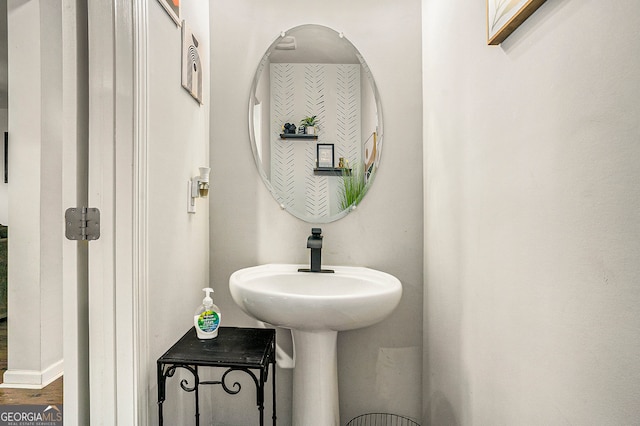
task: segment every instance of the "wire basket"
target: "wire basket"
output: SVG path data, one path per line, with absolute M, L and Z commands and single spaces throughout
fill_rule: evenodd
M 358 416 L 349 421 L 346 426 L 420 426 L 419 424 L 409 418 L 399 415 L 384 413 L 371 413 Z

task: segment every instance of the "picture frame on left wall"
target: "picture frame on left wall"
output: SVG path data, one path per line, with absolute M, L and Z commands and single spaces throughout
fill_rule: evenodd
M 181 20 L 180 5 L 180 0 L 158 0 L 158 1 L 173 20 L 176 24 L 176 25 L 180 27 L 182 22 Z
M 203 82 L 204 70 L 201 52 L 202 47 L 198 39 L 184 20 L 182 23 L 182 65 L 181 80 L 183 88 L 201 105 L 203 104 L 203 93 L 204 95 Z

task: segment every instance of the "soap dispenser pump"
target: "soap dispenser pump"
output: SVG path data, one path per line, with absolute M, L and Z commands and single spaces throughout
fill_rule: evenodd
M 217 337 L 221 318 L 219 307 L 214 304 L 210 294 L 215 291 L 211 288 L 204 288 L 205 296 L 202 304 L 196 311 L 194 317 L 194 324 L 198 339 L 211 339 Z

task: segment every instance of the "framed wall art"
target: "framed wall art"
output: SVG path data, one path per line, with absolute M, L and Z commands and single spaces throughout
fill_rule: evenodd
M 319 143 L 317 146 L 317 168 L 334 168 L 334 144 L 326 144 Z
M 182 25 L 182 85 L 191 95 L 191 96 L 201 104 L 203 104 L 203 78 L 204 72 L 200 52 L 200 43 L 188 25 L 183 20 Z
M 180 0 L 158 0 L 158 1 L 177 25 L 180 26 L 181 24 L 180 3 Z
M 501 43 L 521 24 L 539 8 L 546 0 L 486 0 L 487 18 L 487 41 L 489 45 L 497 45 Z

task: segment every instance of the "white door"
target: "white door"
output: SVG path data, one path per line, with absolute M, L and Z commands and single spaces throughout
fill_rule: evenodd
M 87 9 L 83 1 L 77 0 L 62 0 L 62 22 L 63 106 L 64 126 L 63 130 L 62 177 L 62 204 L 64 208 L 88 206 L 88 94 Z M 62 255 L 63 263 L 63 336 L 64 376 L 64 424 L 72 426 L 89 424 L 89 370 L 88 277 L 88 241 L 74 241 L 65 239 Z

